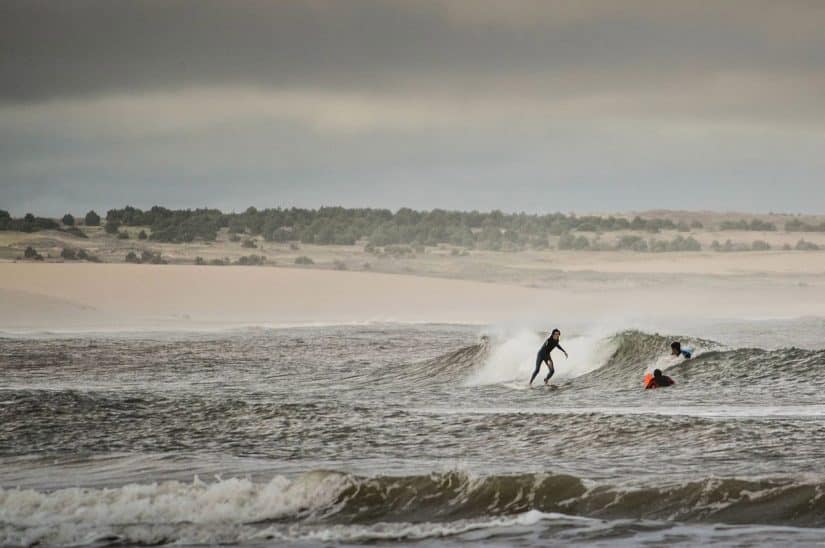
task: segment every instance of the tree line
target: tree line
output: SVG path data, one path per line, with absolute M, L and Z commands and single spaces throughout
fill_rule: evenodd
M 403 208 L 395 212 L 387 209 L 329 207 L 315 209 L 292 208 L 258 209 L 251 207 L 241 213 L 225 213 L 215 209 L 172 210 L 157 206 L 145 211 L 131 207 L 109 210 L 105 222 L 123 226 L 149 226 L 152 232 L 148 239 L 165 242 L 189 242 L 197 239 L 211 241 L 222 228 L 227 228 L 230 235 L 243 234 L 263 237 L 266 241 L 291 242 L 324 245 L 353 245 L 356 241 L 365 240 L 375 246 L 386 246 L 402 244 L 431 246 L 441 244 L 490 249 L 502 249 L 528 246 L 546 247 L 548 235 L 558 236 L 572 232 L 610 232 L 622 230 L 638 230 L 655 233 L 665 230 L 688 230 L 702 227 L 697 222 L 692 226 L 678 224 L 668 219 L 636 217 L 632 219 L 612 216 L 580 216 L 557 213 L 541 215 L 533 214 L 507 214 L 497 210 L 489 212 L 465 212 L 441 210 L 421 211 Z
M 268 241 L 329 245 L 352 245 L 358 241 L 366 241 L 373 246 L 383 247 L 397 245 L 431 246 L 445 244 L 477 249 L 506 250 L 549 247 L 548 236 L 560 236 L 559 247 L 565 249 L 594 249 L 601 245 L 579 233 L 606 233 L 620 231 L 632 231 L 656 234 L 662 231 L 688 232 L 705 228 L 700 221 L 678 222 L 665 218 L 624 217 L 554 213 L 541 215 L 537 214 L 445 210 L 417 211 L 404 207 L 394 212 L 388 209 L 327 207 L 317 209 L 285 208 L 258 209 L 251 207 L 240 213 L 225 213 L 217 209 L 171 209 L 157 205 L 147 210 L 128 206 L 106 212 L 104 227 L 107 233 L 126 239 L 130 235 L 120 228 L 128 226 L 149 227 L 149 233 L 141 231 L 137 238 L 170 243 L 216 240 L 219 231 L 227 229 L 233 241 L 247 241 L 249 237 L 260 237 Z M 0 230 L 17 230 L 27 232 L 49 229 L 63 230 L 84 237 L 71 214 L 65 214 L 61 221 L 27 214 L 21 219 L 13 219 L 7 211 L 0 210 Z M 638 236 L 622 236 L 614 248 L 640 251 L 695 250 L 698 242 L 688 236 L 668 241 L 646 240 Z M 724 230 L 776 231 L 777 227 L 772 223 L 757 219 L 720 222 L 717 228 Z M 825 231 L 825 223 L 814 225 L 793 218 L 785 223 L 785 231 Z M 94 211 L 89 211 L 83 219 L 85 226 L 99 226 L 104 220 Z

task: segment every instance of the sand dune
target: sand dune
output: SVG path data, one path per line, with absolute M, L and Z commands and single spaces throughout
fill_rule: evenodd
M 468 281 L 374 273 L 263 267 L 203 267 L 188 265 L 168 265 L 0 263 L 0 328 L 7 330 L 35 328 L 50 329 L 97 328 L 115 329 L 189 327 L 247 324 L 274 324 L 382 321 L 411 321 L 485 323 L 517 322 L 541 327 L 558 322 L 596 322 L 611 323 L 668 318 L 782 317 L 823 314 L 821 303 L 825 301 L 825 284 L 798 283 L 785 278 L 751 281 L 732 280 L 724 284 L 666 278 L 649 287 L 623 287 L 619 284 L 576 283 L 573 279 L 555 290 Z

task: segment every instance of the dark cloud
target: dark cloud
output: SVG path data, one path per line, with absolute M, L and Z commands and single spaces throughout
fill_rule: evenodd
M 817 2 L 761 2 L 757 0 L 692 3 L 662 2 L 516 2 L 508 3 L 465 0 L 402 2 L 366 0 L 335 1 L 113 0 L 76 0 L 69 2 L 5 0 L 0 5 L 0 97 L 7 101 L 27 101 L 79 95 L 164 90 L 193 86 L 244 85 L 357 89 L 443 88 L 453 92 L 469 92 L 481 85 L 496 88 L 586 89 L 679 86 L 690 80 L 722 73 L 756 73 L 771 77 L 800 77 L 825 72 L 825 4 Z
M 331 0 L 327 1 L 129 0 L 0 0 L 0 208 L 57 213 L 130 204 L 225 207 L 339 204 L 350 205 L 597 211 L 679 206 L 688 208 L 817 211 L 825 169 L 825 1 L 732 0 L 721 2 L 490 0 Z

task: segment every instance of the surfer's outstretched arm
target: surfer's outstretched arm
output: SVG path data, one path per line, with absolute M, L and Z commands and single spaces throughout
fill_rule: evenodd
M 565 349 L 562 349 L 564 348 L 560 346 L 562 345 L 557 344 L 556 347 L 563 352 L 566 358 L 568 357 L 568 354 Z

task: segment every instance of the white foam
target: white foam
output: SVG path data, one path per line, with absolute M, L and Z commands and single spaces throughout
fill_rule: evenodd
M 173 524 L 241 524 L 296 515 L 328 507 L 351 481 L 346 475 L 321 472 L 304 474 L 293 481 L 278 475 L 266 484 L 257 484 L 248 479 L 234 478 L 205 483 L 196 478 L 191 484 L 174 481 L 148 484 L 131 484 L 116 488 L 97 489 L 73 488 L 44 492 L 28 489 L 0 489 L 0 545 L 63 544 L 84 544 L 122 524 L 168 525 Z
M 546 337 L 532 330 L 522 329 L 511 333 L 499 333 L 491 336 L 491 349 L 483 365 L 467 379 L 466 384 L 470 386 L 501 384 L 520 388 L 522 384 L 526 387 L 533 372 L 537 353 Z M 560 342 L 567 351 L 570 358 L 565 358 L 561 351 L 555 350 L 552 355 L 555 370 L 554 381 L 574 378 L 580 376 L 603 366 L 615 350 L 615 344 L 607 337 L 607 333 L 592 333 L 567 337 Z M 543 378 L 548 370 L 543 364 L 539 377 Z
M 531 510 L 511 517 L 499 517 L 441 523 L 424 522 L 420 523 L 378 523 L 370 525 L 345 525 L 327 526 L 314 529 L 310 529 L 298 525 L 285 529 L 274 527 L 261 533 L 268 537 L 286 541 L 291 540 L 308 540 L 326 542 L 369 542 L 395 540 L 421 540 L 429 538 L 438 538 L 475 533 L 473 540 L 481 540 L 493 533 L 501 534 L 501 529 L 524 527 L 531 527 L 543 521 L 563 520 L 568 521 L 591 521 L 587 519 L 555 513 L 546 513 L 535 510 Z
M 196 479 L 190 483 L 172 481 L 152 484 L 131 484 L 116 488 L 95 489 L 73 488 L 44 492 L 28 489 L 0 489 L 0 545 L 92 545 L 103 539 L 132 543 L 154 544 L 158 543 L 211 544 L 267 540 L 341 542 L 435 538 L 472 533 L 483 539 L 487 531 L 513 527 L 530 527 L 546 520 L 584 520 L 588 519 L 532 510 L 518 515 L 432 523 L 393 522 L 364 525 L 326 525 L 314 519 L 283 524 L 271 525 L 272 520 L 310 516 L 320 517 L 324 511 L 332 510 L 336 501 L 353 480 L 348 475 L 326 472 L 311 472 L 293 480 L 278 475 L 267 483 L 257 484 L 247 479 L 233 478 L 206 483 Z

